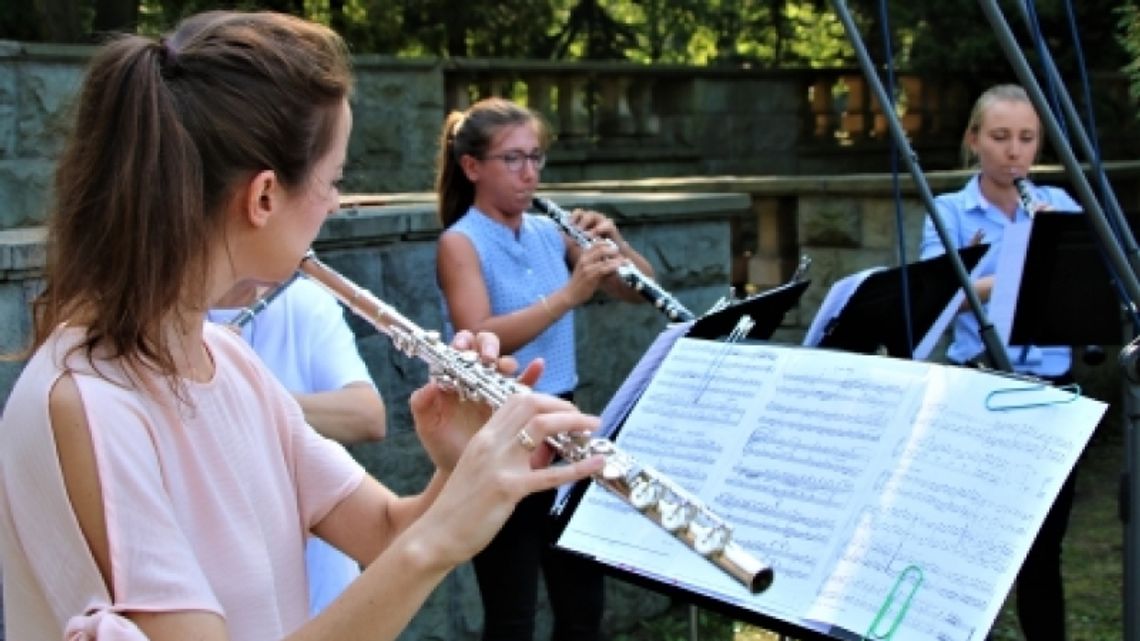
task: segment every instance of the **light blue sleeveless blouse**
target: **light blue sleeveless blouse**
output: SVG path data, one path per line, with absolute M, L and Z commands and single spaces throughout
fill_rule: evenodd
M 525 213 L 517 236 L 512 230 L 472 206 L 465 215 L 444 233 L 460 233 L 469 239 L 477 252 L 493 315 L 503 315 L 538 303 L 543 296 L 548 297 L 566 284 L 571 276 L 566 263 L 566 251 L 562 234 L 552 220 Z M 573 309 L 514 354 L 521 370 L 536 357 L 544 357 L 546 367 L 534 389 L 547 393 L 558 394 L 573 391 L 578 381 L 575 356 Z M 445 302 L 443 310 L 448 336 L 452 335 L 454 330 Z

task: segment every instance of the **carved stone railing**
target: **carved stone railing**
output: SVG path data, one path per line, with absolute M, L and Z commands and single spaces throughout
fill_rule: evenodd
M 354 57 L 356 88 L 351 100 L 355 117 L 345 178 L 348 192 L 420 192 L 431 188 L 439 129 L 448 110 L 465 107 L 480 96 L 501 95 L 520 100 L 544 114 L 558 136 L 542 179 L 555 182 L 646 179 L 654 177 L 707 176 L 833 175 L 890 170 L 885 118 L 857 69 L 765 69 L 497 59 L 403 59 L 371 54 Z M 52 168 L 66 135 L 69 109 L 92 48 L 83 46 L 38 45 L 0 41 L 0 203 L 0 229 L 41 224 L 48 201 Z M 899 72 L 899 109 L 912 145 L 928 171 L 958 166 L 958 144 L 971 99 L 959 78 L 951 82 Z M 1127 97 L 1127 82 L 1121 74 L 1096 75 L 1102 105 L 1120 105 L 1116 112 L 1097 115 L 1102 130 L 1113 134 L 1100 142 L 1108 159 L 1137 156 L 1128 149 L 1140 149 L 1140 136 Z

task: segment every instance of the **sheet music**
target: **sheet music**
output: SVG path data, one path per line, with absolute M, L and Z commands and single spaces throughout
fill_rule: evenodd
M 904 569 L 916 565 L 924 576 L 896 638 L 948 641 L 984 638 L 1048 508 L 1106 406 L 1088 399 L 1004 413 L 984 409 L 989 392 L 1023 383 L 971 370 L 873 356 L 761 344 L 723 344 L 685 338 L 678 341 L 630 414 L 616 441 L 623 450 L 670 476 L 735 526 L 734 540 L 775 568 L 775 582 L 765 593 L 755 595 L 643 517 L 596 487 L 591 488 L 561 536 L 558 545 L 732 604 L 820 631 L 833 626 L 864 634 Z M 1046 387 L 1033 400 L 1065 398 L 1065 392 Z
M 1033 225 L 1029 222 L 1008 225 L 1003 233 L 1003 239 L 997 262 L 994 284 L 991 293 L 988 309 L 990 320 L 1001 339 L 1003 344 L 1008 346 L 1021 283 L 1029 240 Z

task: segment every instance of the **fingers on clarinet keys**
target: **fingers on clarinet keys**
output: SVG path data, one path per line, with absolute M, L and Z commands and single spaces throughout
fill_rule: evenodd
M 523 428 L 518 431 L 516 435 L 516 439 L 519 444 L 528 451 L 532 452 L 537 448 L 537 444 L 531 435 Z

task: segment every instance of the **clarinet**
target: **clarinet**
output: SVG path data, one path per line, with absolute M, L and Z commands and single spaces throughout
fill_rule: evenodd
M 659 472 L 638 462 L 607 439 L 595 438 L 579 433 L 564 433 L 548 438 L 547 442 L 566 460 L 576 463 L 593 455 L 603 455 L 605 466 L 593 476 L 594 480 L 745 586 L 752 594 L 763 592 L 771 583 L 775 575 L 770 565 L 759 560 L 732 539 L 732 527 L 701 502 Z M 511 395 L 528 392 L 528 387 L 482 363 L 474 352 L 457 350 L 442 342 L 438 332 L 423 330 L 390 306 L 323 263 L 310 250 L 302 260 L 299 270 L 331 294 L 354 313 L 389 337 L 396 348 L 407 356 L 420 359 L 428 364 L 431 378 L 445 388 L 458 393 L 461 398 L 487 403 L 493 410 L 501 407 Z
M 695 315 L 652 279 L 644 274 L 628 260 L 618 267 L 618 275 L 621 280 L 640 294 L 672 322 L 683 322 L 696 319 Z M 570 222 L 570 214 L 546 198 L 535 197 L 531 205 L 538 211 L 548 216 L 582 249 L 589 249 L 596 241 Z M 605 239 L 604 241 L 612 244 L 613 240 Z
M 226 325 L 226 327 L 238 333 L 258 314 L 262 311 L 267 308 L 269 304 L 300 276 L 300 272 L 295 272 L 290 278 L 278 284 L 266 292 L 260 297 L 237 313 Z
M 1041 204 L 1037 201 L 1032 192 L 1033 185 L 1027 178 L 1020 176 L 1013 177 L 1013 183 L 1019 195 L 1022 206 L 1026 211 L 1030 218 L 1032 219 L 1041 207 Z

